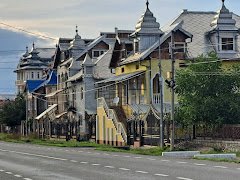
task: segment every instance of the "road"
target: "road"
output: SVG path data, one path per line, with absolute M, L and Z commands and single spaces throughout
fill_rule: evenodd
M 170 159 L 159 157 L 147 156 L 123 153 L 102 152 L 89 148 L 67 148 L 49 147 L 27 144 L 20 144 L 0 142 L 0 180 L 82 180 L 153 180 L 157 179 L 164 180 L 240 180 L 240 165 L 232 163 L 224 163 L 184 159 Z

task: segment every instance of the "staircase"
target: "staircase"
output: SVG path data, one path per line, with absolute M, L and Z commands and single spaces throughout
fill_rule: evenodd
M 97 99 L 97 106 L 99 107 L 103 107 L 109 119 L 111 119 L 114 125 L 117 132 L 117 133 L 121 134 L 122 137 L 125 143 L 127 143 L 126 122 L 126 117 L 122 109 L 120 108 L 111 107 L 110 109 L 106 102 L 104 98 L 102 97 Z

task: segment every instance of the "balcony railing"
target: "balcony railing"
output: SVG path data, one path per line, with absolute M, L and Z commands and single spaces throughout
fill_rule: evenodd
M 160 93 L 155 93 L 157 94 L 153 94 L 153 99 L 152 100 L 153 104 L 160 104 L 161 100 L 161 98 Z

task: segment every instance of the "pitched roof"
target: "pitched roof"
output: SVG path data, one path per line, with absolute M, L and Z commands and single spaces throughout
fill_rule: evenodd
M 188 53 L 189 58 L 194 58 L 199 56 L 200 55 L 205 54 L 211 51 L 215 51 L 212 45 L 206 36 L 207 33 L 212 30 L 211 24 L 215 17 L 219 13 L 215 12 L 207 12 L 191 11 L 185 10 L 170 24 L 172 25 L 177 23 L 182 22 L 182 28 L 189 32 L 193 35 L 192 42 L 188 44 Z M 233 14 L 233 19 L 236 20 L 236 27 L 240 28 L 240 16 Z
M 25 88 L 28 92 L 32 93 L 38 86 L 44 82 L 44 80 L 27 80 L 26 83 L 26 87 Z
M 149 48 L 142 52 L 139 52 L 132 55 L 123 60 L 120 64 L 121 65 L 127 64 L 130 63 L 141 60 L 143 60 L 149 56 L 153 51 L 159 47 L 159 41 L 157 41 Z M 186 35 L 190 38 L 192 37 L 192 34 L 188 32 L 182 28 L 182 22 L 181 22 L 174 24 L 164 28 L 163 29 L 164 34 L 161 36 L 160 41 L 161 39 L 161 44 L 165 42 L 171 35 L 171 32 L 174 31 L 178 30 L 185 34 Z

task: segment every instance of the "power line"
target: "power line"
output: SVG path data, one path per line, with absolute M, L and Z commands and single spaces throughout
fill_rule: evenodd
M 40 37 L 49 39 L 53 40 L 57 40 L 57 38 L 55 38 L 48 36 L 33 32 L 20 28 L 14 26 L 1 22 L 0 23 L 0 24 L 14 29 L 24 32 L 28 34 L 35 35 Z

